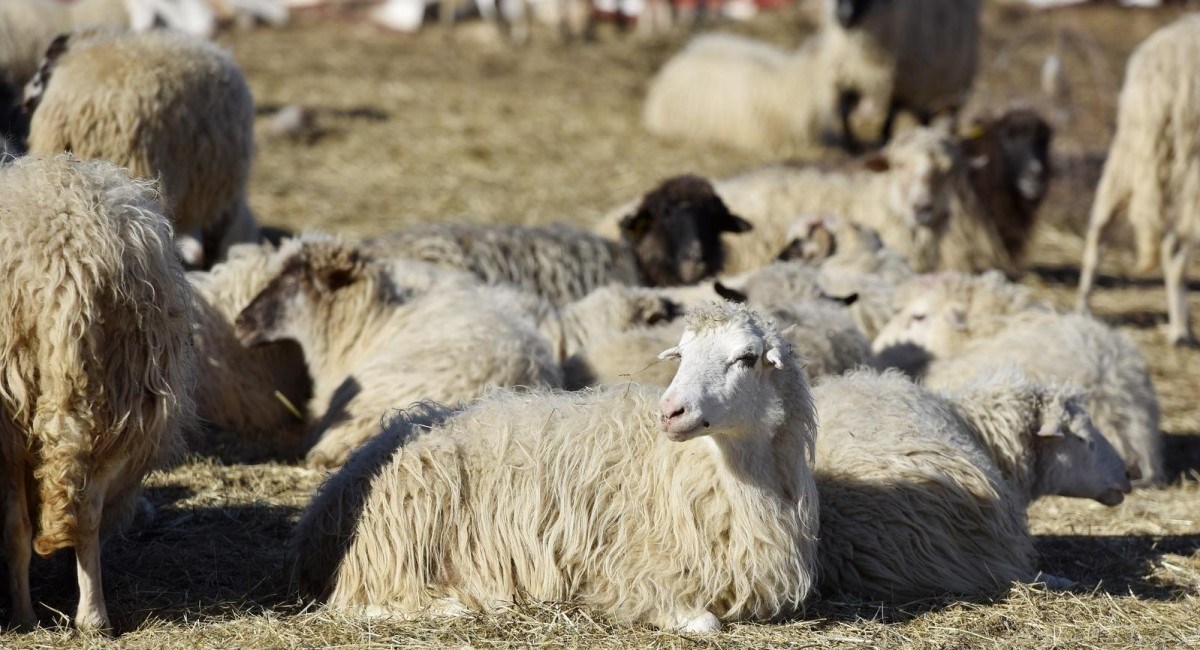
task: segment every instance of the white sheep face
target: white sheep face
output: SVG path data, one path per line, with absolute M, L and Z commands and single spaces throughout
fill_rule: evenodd
M 1037 467 L 1038 493 L 1093 499 L 1109 506 L 1118 505 L 1131 488 L 1130 480 L 1125 463 L 1112 445 L 1095 427 L 1080 397 L 1056 397 L 1043 410 L 1043 425 L 1038 434 Z
M 954 353 L 957 346 L 956 342 L 965 337 L 968 326 L 965 305 L 956 302 L 941 300 L 933 293 L 926 293 L 915 298 L 902 308 L 880 331 L 873 343 L 873 350 L 878 353 L 897 346 L 908 344 L 918 347 L 934 356 L 946 356 Z
M 770 435 L 783 421 L 783 407 L 781 397 L 767 375 L 783 367 L 783 350 L 769 346 L 757 328 L 746 322 L 733 322 L 698 333 L 686 330 L 677 346 L 663 352 L 659 358 L 678 358 L 681 367 L 660 401 L 660 428 L 672 441 L 683 441 L 702 436 L 722 437 L 732 439 L 758 435 Z

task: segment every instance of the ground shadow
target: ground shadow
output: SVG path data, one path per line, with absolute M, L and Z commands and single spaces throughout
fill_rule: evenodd
M 1165 601 L 1179 599 L 1191 591 L 1155 579 L 1152 575 L 1155 563 L 1166 553 L 1190 556 L 1200 550 L 1200 534 L 1192 535 L 1134 536 L 1045 535 L 1037 537 L 1037 547 L 1042 556 L 1040 567 L 1047 573 L 1074 580 L 1081 584 L 1073 590 L 1082 593 L 1090 593 L 1095 590 L 1115 596 L 1133 596 L 1140 599 Z
M 1200 473 L 1200 434 L 1196 433 L 1178 434 L 1163 433 L 1163 440 L 1164 444 L 1163 451 L 1167 481 L 1172 483 L 1177 481 L 1182 477 L 1192 473 Z
M 1035 264 L 1029 270 L 1050 285 L 1073 287 L 1078 287 L 1081 271 L 1078 265 L 1063 265 Z M 1149 277 L 1138 277 L 1118 276 L 1101 273 L 1097 275 L 1095 282 L 1097 287 L 1108 289 L 1156 289 L 1163 287 L 1163 279 L 1157 276 Z M 1200 290 L 1200 281 L 1191 280 L 1187 282 L 1188 289 L 1193 291 Z

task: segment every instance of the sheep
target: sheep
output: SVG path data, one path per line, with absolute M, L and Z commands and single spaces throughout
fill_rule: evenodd
M 826 80 L 825 71 L 829 64 L 822 55 L 821 39 L 814 37 L 793 54 L 744 37 L 727 34 L 709 34 L 695 38 L 663 67 L 651 82 L 647 93 L 642 119 L 646 130 L 661 137 L 712 142 L 748 150 L 778 152 L 817 144 L 831 136 L 836 124 L 833 85 Z
M 853 146 L 857 143 L 848 119 L 864 98 L 873 105 L 888 107 L 880 135 L 881 142 L 890 141 L 895 120 L 901 110 L 911 111 L 922 125 L 928 125 L 935 115 L 947 112 L 952 118 L 967 101 L 978 66 L 982 0 L 911 0 L 904 2 L 872 0 L 827 0 L 822 30 L 827 41 L 827 60 L 831 68 L 827 70 L 840 94 L 836 100 L 845 139 Z
M 572 227 L 560 225 L 542 227 L 490 226 L 479 224 L 428 224 L 393 233 L 369 243 L 376 257 L 407 258 L 470 271 L 490 283 L 510 283 L 560 305 L 581 298 L 595 288 L 615 282 L 634 285 L 668 286 L 691 284 L 720 271 L 723 263 L 719 234 L 748 231 L 750 225 L 729 211 L 706 180 L 693 176 L 671 178 L 646 196 L 637 210 L 621 220 L 621 241 L 613 241 Z
M 0 119 L 0 135 L 9 135 L 18 143 L 23 142 L 29 128 L 20 112 L 21 90 L 35 75 L 44 54 L 57 35 L 88 25 L 98 26 L 129 27 L 141 31 L 149 29 L 158 23 L 191 33 L 202 38 L 211 38 L 215 29 L 215 19 L 207 3 L 199 0 L 79 0 L 69 3 L 52 0 L 6 0 L 0 4 L 0 116 L 10 112 L 11 123 L 6 125 Z
M 894 296 L 895 313 L 878 332 L 871 345 L 883 364 L 899 368 L 910 374 L 919 374 L 923 366 L 930 358 L 951 356 L 959 352 L 967 342 L 996 334 L 1008 326 L 1010 317 L 1027 312 L 1053 313 L 1053 308 L 1035 296 L 1031 290 L 1009 281 L 999 272 L 971 275 L 953 271 L 917 277 L 901 286 Z
M 541 331 L 551 344 L 560 363 L 564 361 L 593 343 L 610 335 L 639 327 L 652 326 L 673 321 L 681 314 L 680 303 L 653 290 L 619 285 L 609 285 L 593 291 L 583 298 L 556 310 L 546 302 L 543 309 L 533 308 L 532 313 Z M 659 346 L 659 350 L 670 346 Z
M 0 459 L 4 463 L 3 499 L 5 555 L 7 560 L 13 625 L 27 629 L 37 624 L 29 589 L 30 549 L 45 557 L 62 548 L 74 546 L 80 595 L 74 623 L 81 631 L 103 631 L 110 628 L 101 582 L 100 539 L 120 528 L 132 513 L 144 474 L 172 453 L 191 417 L 195 360 L 187 339 L 191 316 L 183 271 L 171 251 L 172 234 L 149 183 L 132 180 L 113 163 L 80 161 L 66 154 L 47 157 L 29 156 L 0 168 L 0 240 L 13 243 L 0 248 L 0 269 L 5 279 L 0 288 L 0 396 Z
M 1035 549 L 1024 519 L 1028 501 L 1045 493 L 1093 498 L 1114 506 L 1130 488 L 1117 453 L 1094 431 L 1073 390 L 1034 385 L 1017 375 L 998 376 L 959 395 L 945 396 L 923 389 L 895 372 L 861 371 L 820 381 L 812 393 L 821 419 L 814 468 L 822 509 L 819 551 L 822 591 L 850 593 L 871 599 L 910 600 L 953 594 L 988 596 L 1035 577 Z
M 870 364 L 871 356 L 870 344 L 842 305 L 827 300 L 813 299 L 762 310 L 785 328 L 784 335 L 799 358 L 807 377 L 811 380 L 830 374 L 840 374 L 858 366 Z M 657 360 L 657 353 L 681 334 L 680 327 L 660 326 L 636 328 L 614 333 L 580 349 L 563 364 L 565 387 L 572 390 L 598 384 L 611 384 L 632 381 L 647 385 L 666 386 L 675 374 L 678 363 Z
M 777 257 L 778 261 L 797 261 L 809 266 L 819 266 L 822 271 L 841 275 L 862 274 L 875 276 L 889 283 L 896 285 L 911 279 L 914 273 L 910 264 L 902 255 L 885 246 L 875 231 L 858 224 L 846 221 L 832 215 L 806 215 L 794 220 L 788 227 L 785 246 Z
M 798 362 L 775 326 L 746 307 L 726 303 L 704 306 L 689 312 L 685 334 L 664 356 L 681 356 L 680 371 L 665 392 L 635 384 L 577 393 L 496 391 L 421 433 L 407 431 L 402 417 L 323 486 L 296 528 L 293 543 L 296 571 L 306 591 L 324 598 L 333 610 L 411 616 L 423 611 L 495 610 L 524 601 L 578 602 L 615 620 L 694 632 L 719 630 L 723 621 L 767 620 L 801 608 L 814 582 L 818 506 L 810 470 L 815 420 L 808 388 Z
M 408 299 L 392 286 L 386 265 L 376 263 L 360 247 L 334 239 L 301 242 L 297 251 L 281 261 L 277 274 L 243 310 L 235 322 L 237 333 L 247 348 L 278 340 L 295 340 L 303 350 L 313 382 L 311 436 L 316 442 L 305 456 L 310 467 L 326 469 L 342 466 L 349 455 L 379 431 L 381 417 L 391 408 L 424 399 L 446 402 L 466 401 L 479 395 L 489 386 L 561 386 L 561 371 L 550 347 L 532 320 L 511 309 L 513 291 L 491 286 L 483 290 L 439 291 Z
M 1168 338 L 1175 345 L 1197 345 L 1197 339 L 1192 331 L 1185 278 L 1195 240 L 1200 236 L 1200 77 L 1195 64 L 1200 55 L 1200 16 L 1186 16 L 1152 34 L 1131 55 L 1118 105 L 1118 126 L 1091 210 L 1080 280 L 1078 309 L 1086 312 L 1093 289 L 1103 240 L 1107 239 L 1119 213 L 1127 218 L 1134 231 L 1140 269 L 1149 270 L 1161 260 L 1168 305 Z
M 1158 485 L 1164 478 L 1162 439 L 1159 427 L 1161 415 L 1159 403 L 1145 362 L 1132 340 L 1089 317 L 1034 312 L 1013 317 L 1005 328 L 995 335 L 969 342 L 957 354 L 932 361 L 923 374 L 923 382 L 932 387 L 958 387 L 987 368 L 1007 364 L 1015 365 L 1032 378 L 1044 382 L 1072 382 L 1087 390 L 1085 404 L 1099 430 L 1119 452 L 1137 486 Z
M 802 214 L 830 214 L 875 230 L 886 245 L 903 254 L 917 271 L 935 270 L 940 264 L 939 235 L 946 227 L 957 186 L 965 181 L 965 171 L 953 139 L 931 129 L 917 129 L 901 135 L 881 153 L 852 163 L 846 170 L 825 170 L 814 167 L 767 166 L 716 183 L 716 192 L 734 212 L 746 218 L 754 228 L 744 236 L 723 238 L 727 251 L 725 272 L 737 273 L 761 267 L 777 257 L 792 221 Z
M 995 225 L 998 236 L 1011 260 L 1018 261 L 1023 257 L 1035 225 L 1036 212 L 1047 192 L 1050 179 L 1050 147 L 1053 135 L 1052 127 L 1034 109 L 1017 108 L 999 114 L 975 120 L 960 140 L 964 157 L 968 163 L 970 183 L 988 221 Z
M 253 151 L 253 101 L 239 68 L 228 53 L 212 44 L 181 33 L 161 30 L 137 34 L 92 29 L 61 36 L 52 44 L 36 80 L 26 90 L 26 104 L 31 108 L 29 150 L 41 154 L 68 150 L 81 157 L 109 159 L 129 169 L 135 177 L 160 179 L 162 195 L 177 232 L 202 244 L 202 258 L 188 261 L 207 267 L 220 260 L 229 244 L 225 234 L 234 224 L 257 239 L 244 199 Z

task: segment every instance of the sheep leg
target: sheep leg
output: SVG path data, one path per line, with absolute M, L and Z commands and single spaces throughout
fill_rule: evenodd
M 840 91 L 838 101 L 838 110 L 841 126 L 843 147 L 852 154 L 858 154 L 862 152 L 862 147 L 855 135 L 850 120 L 851 116 L 861 100 L 861 94 L 855 89 Z
M 888 143 L 892 138 L 896 119 L 902 107 L 900 103 L 893 98 L 890 102 L 883 126 L 880 133 L 879 145 L 882 146 Z
M 1097 214 L 1107 214 L 1111 217 L 1111 211 L 1106 211 L 1102 213 L 1093 212 L 1087 232 L 1080 276 L 1080 283 L 1076 309 L 1082 313 L 1088 313 L 1090 298 L 1093 291 L 1099 263 L 1101 242 L 1104 241 L 1113 221 L 1109 218 L 1097 218 Z
M 686 633 L 699 633 L 716 632 L 722 630 L 722 625 L 715 615 L 707 611 L 702 611 L 698 614 L 686 614 L 678 613 L 673 616 L 671 621 L 664 627 Z
M 1162 245 L 1163 270 L 1168 302 L 1168 329 L 1170 342 L 1175 345 L 1196 346 L 1198 342 L 1191 329 L 1186 280 L 1185 275 L 1191 258 L 1191 244 L 1172 232 L 1168 232 L 1164 238 Z
M 4 504 L 5 516 L 4 526 L 5 547 L 9 571 L 9 588 L 12 611 L 10 623 L 14 629 L 31 630 L 38 625 L 31 598 L 29 575 L 32 553 L 33 530 L 28 508 L 29 503 L 26 492 L 26 467 L 14 467 L 8 478 L 9 486 Z
M 76 532 L 75 548 L 79 589 L 79 602 L 76 612 L 75 627 L 82 632 L 109 633 L 111 628 L 103 592 L 101 569 L 101 547 L 100 532 L 102 515 L 109 482 L 114 475 L 123 468 L 124 463 L 119 463 L 103 475 L 97 475 L 86 488 L 83 501 L 78 507 L 78 520 Z

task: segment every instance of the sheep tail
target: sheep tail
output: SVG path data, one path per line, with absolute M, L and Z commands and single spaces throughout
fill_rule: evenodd
M 82 499 L 89 466 L 91 440 L 85 423 L 70 414 L 55 410 L 39 426 L 35 419 L 35 430 L 42 442 L 39 465 L 34 474 L 38 487 L 40 505 L 39 512 L 39 532 L 33 543 L 35 552 L 44 557 L 60 549 L 74 545 L 77 523 L 77 507 Z

